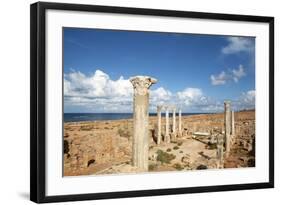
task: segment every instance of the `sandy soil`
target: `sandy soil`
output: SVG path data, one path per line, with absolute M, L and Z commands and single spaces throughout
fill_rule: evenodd
M 64 123 L 64 175 L 68 176 L 98 174 L 105 174 L 128 173 L 137 172 L 137 169 L 131 166 L 133 120 L 128 120 L 98 121 L 90 122 Z M 223 113 L 219 114 L 208 114 L 185 116 L 182 117 L 183 136 L 177 138 L 169 144 L 162 143 L 156 146 L 157 121 L 157 117 L 149 117 L 150 140 L 149 157 L 149 171 L 184 171 L 200 169 L 212 169 L 216 168 L 217 154 L 216 144 L 211 143 L 211 136 L 200 136 L 195 139 L 191 137 L 193 132 L 201 132 L 214 133 L 214 131 L 223 132 L 224 117 Z M 236 132 L 229 157 L 224 159 L 224 168 L 250 167 L 255 166 L 255 111 L 243 111 L 235 113 L 235 130 Z M 162 134 L 164 134 L 165 119 L 162 116 Z

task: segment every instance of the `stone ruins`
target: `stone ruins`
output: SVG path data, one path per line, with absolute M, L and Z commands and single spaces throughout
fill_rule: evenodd
M 182 110 L 178 109 L 178 128 L 177 130 L 176 121 L 176 113 L 177 109 L 176 106 L 172 105 L 158 105 L 157 108 L 157 116 L 158 120 L 157 133 L 157 144 L 159 145 L 161 142 L 162 141 L 165 143 L 169 143 L 172 141 L 170 140 L 175 141 L 177 137 L 181 137 L 182 135 L 182 130 L 181 111 Z M 161 124 L 162 118 L 161 113 L 162 109 L 165 109 L 165 113 L 166 113 L 165 117 L 166 121 L 165 130 L 165 132 L 162 136 L 162 128 Z M 172 130 L 169 123 L 169 113 L 170 109 L 172 112 Z M 164 138 L 161 137 L 164 136 Z
M 188 115 L 182 114 L 181 106 L 174 104 L 163 104 L 156 106 L 157 112 L 157 116 L 149 116 L 149 88 L 158 81 L 150 76 L 136 76 L 129 79 L 133 88 L 133 119 L 126 119 L 102 121 L 65 123 L 64 130 L 64 175 L 69 176 L 92 174 L 125 173 L 155 171 L 189 170 L 204 169 L 215 169 L 242 167 L 251 167 L 255 166 L 255 114 L 254 110 L 242 111 L 233 112 L 232 102 L 227 100 L 221 106 L 225 111 L 220 113 Z
M 133 128 L 132 165 L 138 169 L 138 171 L 148 171 L 149 135 L 149 130 L 148 126 L 149 122 L 149 90 L 150 86 L 158 81 L 150 76 L 138 76 L 130 78 L 130 80 L 134 88 L 133 115 Z M 176 105 L 157 105 L 157 139 L 156 141 L 157 145 L 164 143 L 171 143 L 171 141 L 175 141 L 183 135 L 182 130 L 182 118 L 181 109 L 177 109 Z M 224 161 L 224 157 L 228 157 L 235 133 L 234 111 L 231 108 L 231 101 L 225 101 L 224 104 L 225 111 L 224 112 L 224 130 L 218 133 L 210 133 L 194 132 L 193 135 L 194 139 L 198 136 L 211 136 L 211 141 L 216 143 L 217 151 L 217 168 L 223 168 Z M 162 132 L 162 110 L 165 111 L 165 133 Z M 170 126 L 169 114 L 171 110 L 172 114 L 172 126 Z M 177 127 L 176 112 L 178 110 L 178 125 Z
M 225 130 L 225 149 L 226 155 L 227 157 L 230 151 L 231 139 L 231 102 L 229 101 L 225 101 L 224 104 L 225 109 L 224 122 L 225 126 L 224 124 Z
M 149 140 L 148 136 L 149 112 L 148 113 L 149 107 L 149 89 L 151 85 L 157 82 L 157 80 L 153 78 L 146 76 L 136 76 L 129 79 L 132 84 L 134 89 L 133 113 L 133 151 L 133 155 L 132 160 L 133 166 L 137 167 L 141 171 L 148 171 L 148 156 Z

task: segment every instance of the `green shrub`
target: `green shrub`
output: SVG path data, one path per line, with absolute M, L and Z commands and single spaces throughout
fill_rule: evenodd
M 178 150 L 180 148 L 178 146 L 174 146 L 173 148 L 174 150 Z
M 150 164 L 148 168 L 149 171 L 152 171 L 156 169 L 157 168 L 157 164 Z
M 158 150 L 157 153 L 157 161 L 160 161 L 162 165 L 164 163 L 169 164 L 171 160 L 175 159 L 176 157 L 175 155 L 171 154 L 168 153 L 161 150 Z
M 129 139 L 131 135 L 130 131 L 128 129 L 124 129 L 120 128 L 118 130 L 118 134 L 122 137 L 128 138 Z
M 124 133 L 123 129 L 119 128 L 118 130 L 118 134 L 121 136 L 125 135 L 124 134 Z
M 182 142 L 178 142 L 177 145 L 180 146 L 184 143 Z
M 93 126 L 88 125 L 84 125 L 80 127 L 80 130 L 83 131 L 91 131 L 93 128 Z
M 217 149 L 217 145 L 215 144 L 208 143 L 208 149 L 213 150 L 213 149 Z
M 173 165 L 174 168 L 178 170 L 183 170 L 184 168 L 181 164 L 177 163 Z
M 201 165 L 203 164 L 200 165 L 195 169 L 200 170 L 207 169 L 209 168 L 205 165 Z
M 171 149 L 169 148 L 165 151 L 170 152 L 171 152 Z

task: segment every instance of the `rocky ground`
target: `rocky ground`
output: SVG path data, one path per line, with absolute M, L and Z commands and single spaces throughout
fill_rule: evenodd
M 133 120 L 115 120 L 113 121 L 100 121 L 90 122 L 68 123 L 64 123 L 64 175 L 69 176 L 98 174 L 106 174 L 127 173 L 138 172 L 135 168 L 131 166 Z M 156 146 L 157 117 L 149 117 L 150 140 L 149 155 L 149 171 L 183 171 L 199 169 L 211 169 L 216 168 L 216 144 L 212 141 L 210 136 L 200 136 L 193 138 L 191 133 L 198 132 L 205 132 L 214 134 L 223 131 L 224 117 L 224 114 L 210 114 L 182 116 L 183 132 L 182 137 L 177 137 L 168 144 L 162 143 Z M 255 166 L 255 111 L 243 111 L 235 113 L 235 128 L 236 132 L 229 156 L 224 160 L 224 168 L 252 167 Z M 162 116 L 162 132 L 164 132 L 165 119 Z

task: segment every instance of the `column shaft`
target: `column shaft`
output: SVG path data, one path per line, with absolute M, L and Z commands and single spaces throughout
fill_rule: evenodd
M 173 108 L 173 124 L 172 128 L 173 128 L 172 132 L 173 140 L 175 140 L 176 134 L 176 110 L 177 109 Z
M 148 111 L 149 107 L 149 93 L 148 89 L 153 83 L 157 83 L 155 79 L 145 76 L 137 76 L 130 79 L 131 83 L 133 84 L 134 90 L 134 103 L 133 107 L 134 115 L 134 120 L 133 127 L 134 125 L 133 140 L 133 156 L 132 160 L 133 166 L 137 167 L 139 171 L 148 171 L 148 158 L 149 144 L 148 133 L 149 115 Z
M 226 101 L 224 102 L 225 110 L 224 122 L 225 130 L 225 144 L 226 156 L 228 156 L 230 151 L 231 139 L 231 103 L 230 101 Z
M 178 127 L 179 131 L 179 136 L 182 137 L 182 121 L 181 116 L 182 114 L 180 108 L 178 113 L 179 119 L 179 129 Z
M 166 143 L 170 143 L 170 139 L 169 128 L 169 111 L 167 107 L 166 109 L 166 124 L 165 137 L 165 141 Z
M 224 166 L 224 157 L 223 152 L 224 136 L 221 134 L 219 134 L 215 137 L 217 137 L 217 168 L 223 168 Z
M 161 132 L 161 108 L 159 105 L 157 108 L 158 121 L 158 125 L 157 140 L 157 144 L 160 144 L 161 142 L 162 135 Z
M 235 134 L 235 115 L 233 110 L 231 113 L 231 135 L 234 136 Z

